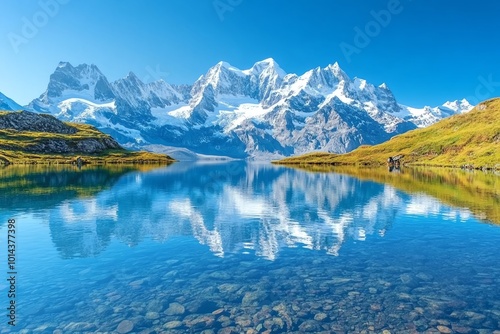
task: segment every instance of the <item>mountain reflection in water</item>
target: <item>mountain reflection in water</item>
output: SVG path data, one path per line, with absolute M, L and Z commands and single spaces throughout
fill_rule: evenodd
M 55 209 L 47 211 L 52 241 L 63 258 L 96 256 L 106 248 L 112 237 L 133 247 L 147 238 L 166 243 L 171 238 L 179 236 L 192 236 L 221 258 L 229 253 L 253 253 L 268 260 L 275 260 L 283 248 L 301 247 L 338 256 L 346 241 L 359 242 L 369 238 L 383 238 L 389 231 L 398 214 L 403 213 L 423 216 L 440 213 L 452 220 L 463 220 L 471 217 L 471 210 L 449 207 L 422 192 L 419 186 L 428 185 L 431 195 L 435 195 L 435 175 L 416 171 L 393 176 L 387 171 L 363 171 L 354 176 L 340 173 L 314 173 L 268 165 L 233 162 L 220 164 L 177 163 L 169 167 L 146 172 L 130 172 L 113 179 L 101 169 L 92 179 L 101 180 L 105 186 L 83 198 L 62 197 L 51 202 Z M 45 178 L 67 179 L 59 173 L 44 175 Z M 410 195 L 396 189 L 411 191 L 412 186 L 416 194 Z M 452 191 L 448 183 L 440 186 L 447 191 Z M 96 185 L 90 181 L 88 189 L 94 189 Z M 11 192 L 11 201 L 16 199 L 16 192 Z M 54 181 L 54 189 L 60 187 L 60 183 Z M 36 198 L 29 205 L 37 207 Z M 492 189 L 498 186 L 497 180 Z

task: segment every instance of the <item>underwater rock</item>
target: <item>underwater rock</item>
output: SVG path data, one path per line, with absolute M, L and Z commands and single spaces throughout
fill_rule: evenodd
M 348 283 L 352 281 L 352 279 L 340 277 L 332 277 L 334 278 L 330 279 L 328 283 L 335 285 L 339 285 Z
M 319 313 L 314 316 L 314 320 L 318 321 L 322 321 L 326 319 L 328 317 L 327 314 L 323 313 Z
M 250 326 L 252 322 L 250 318 L 247 318 L 249 317 L 245 315 L 243 316 L 239 316 L 235 318 L 235 323 L 240 326 L 244 328 L 244 327 L 248 327 Z
M 264 300 L 266 298 L 266 294 L 264 292 L 260 291 L 252 291 L 250 292 L 246 292 L 242 300 L 242 305 L 243 307 L 247 306 L 251 306 L 257 303 L 257 301 L 262 300 Z
M 95 329 L 96 327 L 94 324 L 86 322 L 72 322 L 70 323 L 64 327 L 64 332 L 70 332 L 87 331 L 91 331 Z
M 215 310 L 210 314 L 214 315 L 218 315 L 224 312 L 225 310 L 224 308 L 220 308 L 216 310 Z
M 442 325 L 438 325 L 440 326 L 437 326 L 437 330 L 438 329 L 440 333 L 447 334 L 453 333 L 452 332 L 452 330 L 448 327 Z
M 207 330 L 203 330 L 200 334 L 215 334 L 215 331 L 211 329 L 205 329 Z
M 471 328 L 465 326 L 457 325 L 453 324 L 452 326 L 452 330 L 459 334 L 468 334 L 473 332 Z
M 167 315 L 181 315 L 185 313 L 185 307 L 179 303 L 175 302 L 174 303 L 170 303 L 168 309 L 163 312 Z
M 227 327 L 225 328 L 223 328 L 218 331 L 217 334 L 237 334 L 240 332 L 235 329 L 237 328 Z
M 128 333 L 132 331 L 134 327 L 134 323 L 132 321 L 128 320 L 122 320 L 117 327 L 116 331 L 121 334 L 123 334 Z
M 192 315 L 192 317 L 186 318 L 184 320 L 185 325 L 191 329 L 192 330 L 198 330 L 200 329 L 213 327 L 213 323 L 215 322 L 215 318 L 212 316 L 202 316 Z
M 299 325 L 299 331 L 302 332 L 314 332 L 316 333 L 321 330 L 321 328 L 317 322 L 313 320 L 307 320 L 305 321 Z
M 183 323 L 180 321 L 170 321 L 166 323 L 162 326 L 166 329 L 173 329 L 178 328 L 183 326 Z
M 226 294 L 230 294 L 235 292 L 239 290 L 241 287 L 241 285 L 228 283 L 223 283 L 225 284 L 221 284 L 217 287 L 220 293 Z
M 156 299 L 151 301 L 147 304 L 147 310 L 150 312 L 156 312 L 158 313 L 162 311 L 164 306 L 162 302 L 159 300 Z
M 156 312 L 147 312 L 145 318 L 149 320 L 155 320 L 159 318 L 160 317 L 158 313 Z

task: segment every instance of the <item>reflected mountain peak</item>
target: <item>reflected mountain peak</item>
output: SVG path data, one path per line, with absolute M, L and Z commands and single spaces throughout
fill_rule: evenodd
M 108 179 L 95 175 L 89 179 L 107 181 L 108 187 L 86 197 L 66 199 L 48 210 L 53 242 L 64 258 L 95 256 L 106 249 L 114 240 L 135 247 L 148 240 L 164 243 L 180 237 L 194 239 L 209 249 L 216 256 L 225 258 L 229 254 L 242 253 L 274 261 L 289 248 L 302 248 L 337 256 L 342 255 L 343 249 L 348 252 L 366 242 L 371 243 L 388 235 L 398 215 L 431 217 L 440 215 L 446 219 L 459 221 L 471 219 L 469 210 L 445 206 L 438 200 L 421 192 L 411 195 L 397 189 L 409 183 L 413 187 L 431 176 L 426 170 L 423 175 L 404 171 L 396 175 L 386 171 L 358 171 L 361 175 L 347 175 L 347 171 L 324 173 L 313 173 L 269 165 L 230 162 L 222 164 L 197 164 L 179 163 L 169 167 L 148 172 L 138 172 L 122 175 L 110 184 Z M 43 183 L 60 184 L 61 175 L 55 174 L 43 175 Z M 72 188 L 81 181 L 67 180 L 66 188 Z

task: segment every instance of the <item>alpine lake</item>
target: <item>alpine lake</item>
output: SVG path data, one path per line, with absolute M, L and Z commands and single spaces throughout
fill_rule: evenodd
M 201 333 L 208 334 L 253 333 L 500 333 L 500 176 L 492 172 L 439 169 L 404 169 L 392 172 L 385 169 L 294 169 L 275 165 L 234 161 L 223 163 L 178 162 L 166 167 L 145 167 L 141 170 L 124 167 L 7 167 L 0 169 L 0 306 L 2 310 L 0 333 Z M 10 231 L 15 230 L 15 247 L 8 247 Z M 9 324 L 14 314 L 15 325 Z

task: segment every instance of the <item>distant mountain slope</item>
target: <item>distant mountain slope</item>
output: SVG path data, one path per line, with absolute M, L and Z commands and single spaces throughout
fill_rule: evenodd
M 163 162 L 174 161 L 169 156 L 154 154 L 143 152 L 130 152 L 125 150 L 111 137 L 99 131 L 90 125 L 65 123 L 50 115 L 41 114 L 25 111 L 14 112 L 0 111 L 0 163 L 39 163 L 43 162 L 52 163 L 67 163 L 75 160 L 77 156 L 81 156 L 84 162 L 135 162 L 152 161 Z
M 500 168 L 500 99 L 496 98 L 482 103 L 468 113 L 452 116 L 426 128 L 414 130 L 397 136 L 386 142 L 375 146 L 364 146 L 344 155 L 321 153 L 313 153 L 281 160 L 277 163 L 290 164 L 369 164 L 376 163 L 383 164 L 389 157 L 404 154 L 404 163 L 444 166 L 451 166 L 472 165 L 476 167 L 493 167 Z
M 338 153 L 348 152 L 362 145 L 379 143 L 412 129 L 429 125 L 443 118 L 472 108 L 467 101 L 449 102 L 440 107 L 418 109 L 400 105 L 386 84 L 375 86 L 362 79 L 349 77 L 340 67 L 338 63 L 313 69 L 301 75 L 287 74 L 272 58 L 256 62 L 250 69 L 241 70 L 225 62 L 220 62 L 211 68 L 191 86 L 175 86 L 162 81 L 144 83 L 133 73 L 111 83 L 95 65 L 82 64 L 75 67 L 62 61 L 51 76 L 46 91 L 28 105 L 31 110 L 52 114 L 62 120 L 90 124 L 113 136 L 125 147 L 142 147 L 153 145 L 185 148 L 196 153 L 237 158 L 271 159 L 320 150 Z
M 443 119 L 453 115 L 465 113 L 473 109 L 473 106 L 465 99 L 459 101 L 447 102 L 440 106 L 432 108 L 427 106 L 423 108 L 414 108 L 401 105 L 401 111 L 397 113 L 393 113 L 393 115 L 400 117 L 413 123 L 419 127 L 425 127 L 433 124 Z
M 6 110 L 11 111 L 20 110 L 24 108 L 17 103 L 3 94 L 1 92 L 0 94 L 0 110 Z

